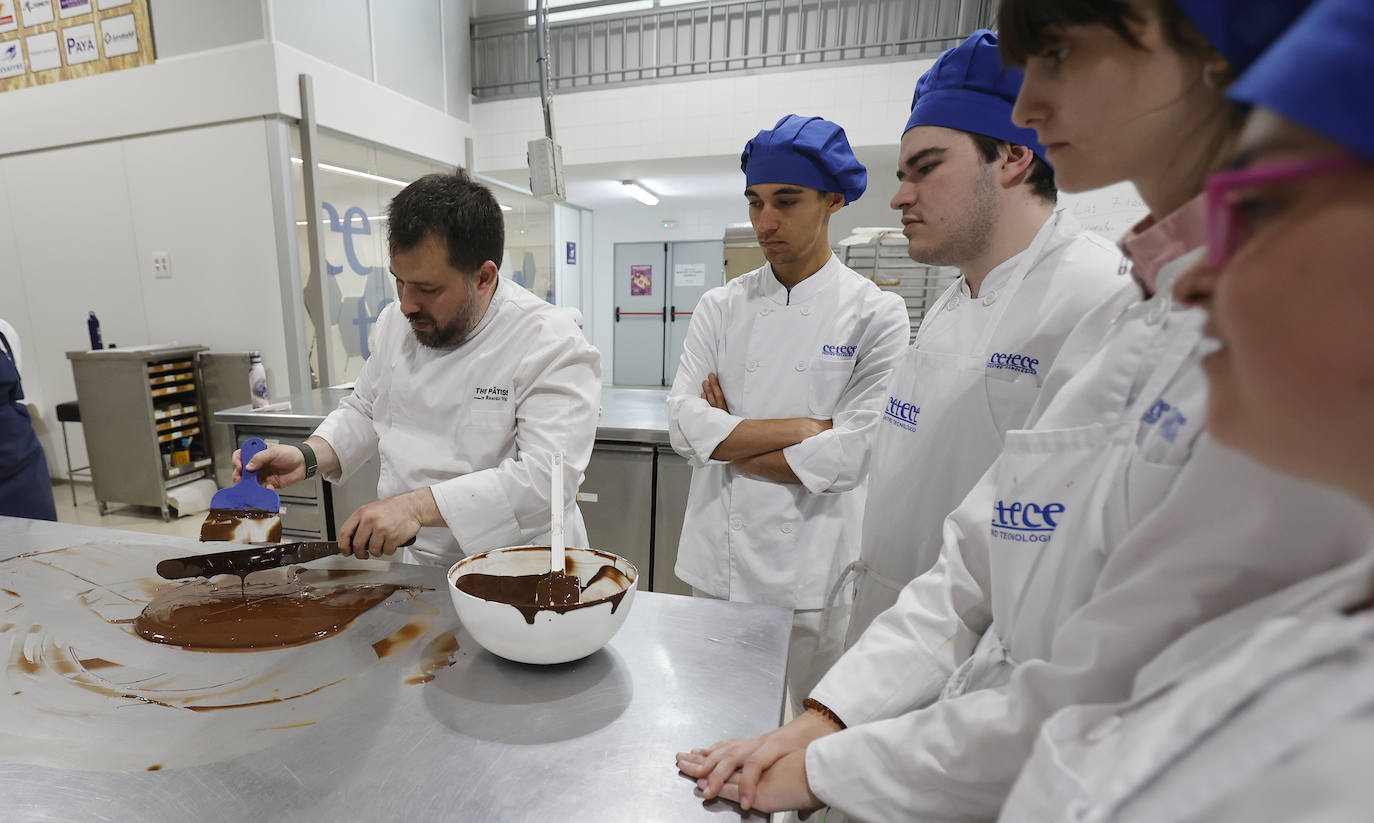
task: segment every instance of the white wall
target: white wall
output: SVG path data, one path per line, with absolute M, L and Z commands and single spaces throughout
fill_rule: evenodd
M 164 59 L 240 43 L 264 39 L 266 35 L 266 11 L 263 0 L 150 0 L 150 14 L 158 59 Z
M 256 120 L 0 158 L 5 230 L 0 233 L 0 313 L 17 326 L 25 346 L 25 387 L 38 406 L 38 425 L 54 476 L 65 471 L 53 405 L 76 397 L 67 351 L 87 349 L 86 315 L 92 309 L 100 317 L 104 341 L 121 345 L 173 342 L 201 344 L 222 351 L 261 350 L 273 370 L 273 391 L 285 391 L 285 338 L 278 294 L 276 245 L 267 172 L 266 124 Z M 155 279 L 150 263 L 153 251 L 170 252 L 173 278 Z M 76 466 L 87 462 L 79 426 L 70 430 Z
M 555 95 L 554 104 L 556 135 L 563 150 L 564 166 L 661 158 L 737 154 L 750 138 L 788 113 L 824 116 L 844 126 L 853 147 L 896 144 L 907 117 L 915 81 L 933 61 L 924 59 L 753 74 L 739 74 Z M 525 167 L 526 141 L 543 134 L 542 114 L 537 97 L 475 103 L 472 108 L 477 168 L 485 172 Z

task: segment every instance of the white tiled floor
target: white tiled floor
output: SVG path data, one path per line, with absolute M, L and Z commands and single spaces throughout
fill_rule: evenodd
M 71 486 L 65 483 L 53 483 L 53 493 L 59 522 L 110 528 L 120 530 L 199 538 L 204 513 L 194 514 L 164 522 L 158 509 L 113 505 L 109 513 L 102 516 L 99 512 L 91 485 L 84 483 L 76 483 L 77 505 L 72 505 Z

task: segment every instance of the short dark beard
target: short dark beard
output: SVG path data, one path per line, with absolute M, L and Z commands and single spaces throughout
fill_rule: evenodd
M 436 325 L 433 330 L 424 332 L 412 328 L 412 332 L 419 343 L 426 347 L 434 349 L 453 349 L 467 341 L 468 337 L 480 320 L 477 289 L 473 278 L 464 277 L 465 299 L 462 308 L 451 322 L 442 326 Z M 406 316 L 408 320 L 422 319 L 434 323 L 434 318 L 417 312 Z
M 963 266 L 983 253 L 988 246 L 996 229 L 998 218 L 997 186 L 989 166 L 985 164 L 980 170 L 980 174 L 973 187 L 973 201 L 959 218 L 957 228 L 953 229 L 941 244 L 924 252 L 916 262 L 931 266 Z

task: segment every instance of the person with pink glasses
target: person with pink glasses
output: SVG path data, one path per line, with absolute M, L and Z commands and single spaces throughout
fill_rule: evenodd
M 1233 87 L 1231 98 L 1254 106 L 1228 171 L 1214 173 L 1206 183 L 1208 261 L 1180 277 L 1173 290 L 1180 301 L 1206 309 L 1207 356 L 1203 363 L 1211 390 L 1206 424 L 1217 439 L 1283 471 L 1342 489 L 1374 509 L 1374 276 L 1374 135 L 1368 119 L 1374 96 L 1367 79 L 1374 70 L 1374 6 L 1366 0 L 1321 0 Z M 1043 725 L 1033 753 L 1002 811 L 1001 821 L 1357 821 L 1374 815 L 1374 598 L 1374 543 L 1368 543 L 1355 561 L 1199 628 L 1141 671 L 1131 703 L 1063 709 Z M 1287 551 L 1298 555 L 1307 547 L 1296 541 Z

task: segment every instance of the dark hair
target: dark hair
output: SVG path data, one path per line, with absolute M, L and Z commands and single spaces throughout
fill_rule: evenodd
M 1058 191 L 1055 181 L 1053 168 L 1036 154 L 1027 170 L 1024 183 L 1031 187 L 1033 194 L 1052 204 L 1056 202 Z M 968 133 L 980 153 L 985 163 L 991 163 L 999 158 L 1001 149 L 1014 144 L 1006 141 L 976 133 Z
M 1144 22 L 1141 9 L 1152 3 L 1161 21 L 1167 41 L 1182 53 L 1201 56 L 1214 49 L 1173 0 L 1001 0 L 998 12 L 999 52 L 1004 65 L 1023 66 L 1031 56 L 1042 53 L 1051 47 L 1056 30 L 1078 25 L 1099 25 L 1109 28 L 1134 48 L 1144 48 L 1129 26 Z
M 504 244 L 504 223 L 498 202 L 488 188 L 473 181 L 466 171 L 460 168 L 454 174 L 430 174 L 413 181 L 393 198 L 388 209 L 388 240 L 391 253 L 417 248 L 431 233 L 446 242 L 449 265 L 465 274 L 473 275 L 488 259 L 499 268 L 503 258 Z

